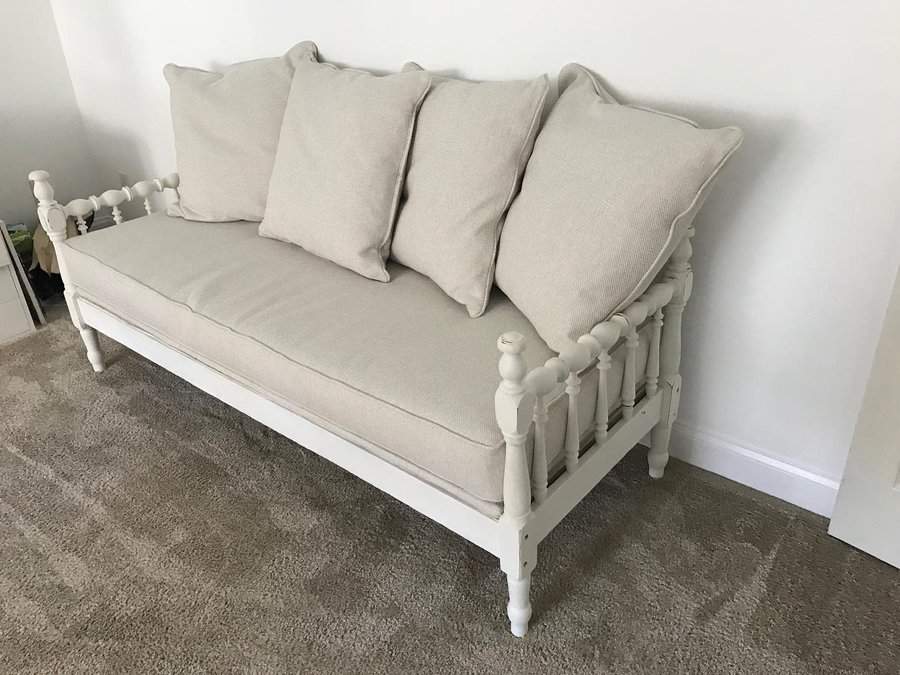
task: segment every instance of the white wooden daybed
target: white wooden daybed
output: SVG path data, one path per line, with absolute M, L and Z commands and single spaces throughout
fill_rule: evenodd
M 553 355 L 519 311 L 502 296 L 479 321 L 451 318 L 453 303 L 415 271 L 396 269 L 390 285 L 379 285 L 282 242 L 256 237 L 255 223 L 196 223 L 151 212 L 152 194 L 179 187 L 177 174 L 60 205 L 45 171 L 31 172 L 40 221 L 55 245 L 71 318 L 80 333 L 95 372 L 104 370 L 97 330 L 255 419 L 340 466 L 498 557 L 509 582 L 508 614 L 514 635 L 525 635 L 531 613 L 529 589 L 539 543 L 631 449 L 650 433 L 649 473 L 662 478 L 681 385 L 679 371 L 682 313 L 691 291 L 691 228 L 685 234 L 655 283 L 631 305 L 595 327 L 566 352 Z M 111 208 L 117 226 L 66 240 L 66 217 L 75 217 L 83 233 L 84 217 L 102 208 Z M 142 199 L 148 215 L 123 223 L 120 205 Z M 418 320 L 397 331 L 404 317 L 415 314 Z M 501 378 L 497 387 L 495 337 Z M 390 328 L 372 317 L 385 316 Z

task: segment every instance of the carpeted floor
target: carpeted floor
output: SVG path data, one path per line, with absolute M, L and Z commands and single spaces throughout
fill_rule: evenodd
M 72 325 L 62 320 L 0 353 L 0 672 L 284 672 L 749 673 L 900 673 L 900 573 L 826 535 L 826 520 L 674 460 L 664 481 L 649 481 L 641 452 L 632 453 L 542 544 L 533 589 L 535 612 L 528 638 L 517 641 L 507 632 L 505 582 L 494 558 L 395 501 L 117 345 L 104 340 L 109 370 L 94 376 Z

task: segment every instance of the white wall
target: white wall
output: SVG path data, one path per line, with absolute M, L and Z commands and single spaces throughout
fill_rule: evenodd
M 398 69 L 406 59 L 475 78 L 510 78 L 552 73 L 573 59 L 601 72 L 622 97 L 685 114 L 708 126 L 737 123 L 747 132 L 744 147 L 727 170 L 697 222 L 695 295 L 688 312 L 681 430 L 723 440 L 722 448 L 750 449 L 830 480 L 840 478 L 900 249 L 900 68 L 900 2 L 847 3 L 840 0 L 761 0 L 751 3 L 690 0 L 511 2 L 272 2 L 158 1 L 151 6 L 100 0 L 53 1 L 79 105 L 110 181 L 120 168 L 132 175 L 169 172 L 174 165 L 166 86 L 159 71 L 167 61 L 204 67 L 279 53 L 303 38 L 317 41 L 324 59 L 382 70 Z
M 59 176 L 57 187 L 61 198 L 71 198 L 90 188 L 95 170 L 95 164 L 90 152 L 60 43 L 49 0 L 29 0 L 25 2 L 2 0 L 0 4 L 0 47 L 4 56 L 0 59 L 0 218 L 9 222 L 36 223 L 34 200 L 27 177 L 30 170 L 43 167 Z

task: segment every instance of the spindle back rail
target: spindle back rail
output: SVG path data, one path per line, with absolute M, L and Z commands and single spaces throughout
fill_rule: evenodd
M 70 201 L 62 207 L 66 216 L 75 218 L 77 228 L 80 234 L 84 234 L 88 231 L 86 219 L 91 213 L 95 214 L 104 208 L 110 208 L 113 221 L 117 225 L 123 223 L 123 216 L 120 208 L 124 203 L 141 200 L 144 210 L 148 215 L 154 212 L 151 199 L 155 193 L 163 193 L 165 189 L 172 189 L 178 196 L 179 177 L 176 172 L 163 177 L 139 181 L 133 185 L 104 191 L 99 196 L 93 195 L 86 198 L 78 198 Z M 37 183 L 41 178 L 41 174 L 45 174 L 44 181 L 50 177 L 46 172 L 36 171 L 29 174 L 29 179 Z

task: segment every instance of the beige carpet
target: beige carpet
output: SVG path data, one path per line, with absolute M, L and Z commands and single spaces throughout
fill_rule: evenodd
M 495 559 L 402 505 L 108 340 L 109 369 L 100 377 L 91 372 L 76 333 L 65 320 L 0 353 L 0 672 L 271 672 L 760 673 L 900 672 L 900 573 L 825 535 L 827 521 L 674 460 L 664 481 L 650 482 L 640 452 L 630 455 L 542 545 L 534 585 L 532 630 L 523 642 L 509 636 L 505 614 L 505 584 Z

